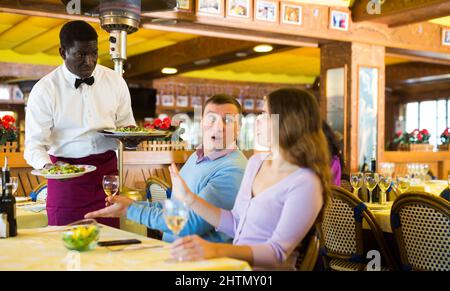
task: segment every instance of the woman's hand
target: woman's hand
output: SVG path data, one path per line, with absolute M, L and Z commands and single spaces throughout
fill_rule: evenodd
M 178 200 L 184 202 L 189 206 L 191 206 L 194 201 L 196 195 L 192 193 L 187 185 L 183 179 L 179 174 L 179 172 L 175 164 L 171 163 L 173 164 L 169 167 L 170 175 L 171 173 L 172 187 L 172 195 Z
M 106 207 L 97 211 L 92 212 L 85 214 L 85 218 L 108 217 L 120 217 L 126 214 L 128 208 L 133 202 L 133 200 L 119 195 L 115 195 L 115 196 L 108 197 L 104 200 L 106 200 Z
M 192 261 L 208 259 L 218 257 L 218 244 L 209 242 L 200 238 L 200 237 L 196 235 L 192 235 L 181 238 L 175 241 L 171 246 L 171 255 L 176 259 L 187 261 Z

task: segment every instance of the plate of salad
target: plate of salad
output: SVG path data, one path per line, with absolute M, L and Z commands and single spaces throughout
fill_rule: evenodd
M 117 136 L 163 136 L 168 134 L 168 132 L 166 131 L 161 130 L 149 129 L 141 127 L 120 127 L 122 128 L 111 129 L 107 129 L 102 132 L 104 133 L 111 134 Z
M 50 167 L 42 169 L 36 169 L 31 171 L 32 175 L 42 176 L 47 179 L 66 179 L 78 177 L 94 171 L 96 170 L 96 167 L 91 165 L 82 165 L 60 164 L 56 164 Z

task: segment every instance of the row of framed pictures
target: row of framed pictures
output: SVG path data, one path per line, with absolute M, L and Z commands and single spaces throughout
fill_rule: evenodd
M 196 0 L 196 14 L 215 17 L 224 17 L 224 16 L 238 20 L 252 20 L 275 24 L 279 22 L 286 24 L 302 25 L 302 6 L 295 2 L 281 1 L 281 17 L 279 12 L 280 6 L 280 1 L 274 0 Z M 340 30 L 348 30 L 350 16 L 348 12 L 337 10 L 331 10 L 330 19 L 330 28 Z M 178 9 L 181 11 L 193 12 L 193 0 L 178 0 Z
M 187 96 L 181 95 L 177 96 L 171 95 L 159 95 L 158 93 L 156 100 L 156 106 L 168 107 L 185 108 L 192 107 L 203 106 L 204 97 L 198 96 Z M 237 99 L 241 104 L 244 110 L 250 110 L 263 111 L 264 101 L 263 99 L 244 98 L 243 100 Z

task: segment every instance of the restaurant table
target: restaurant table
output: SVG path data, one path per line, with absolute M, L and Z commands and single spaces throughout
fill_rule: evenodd
M 393 201 L 389 201 L 385 207 L 381 207 L 375 203 L 371 205 L 367 203 L 366 204 L 373 214 L 377 223 L 380 227 L 383 232 L 392 233 L 390 222 L 390 214 Z M 409 187 L 408 191 L 421 191 L 429 193 L 438 197 L 444 189 L 448 186 L 447 181 L 441 180 L 432 180 L 424 183 L 416 184 Z M 364 220 L 363 225 L 363 229 L 369 229 L 368 225 Z
M 52 226 L 33 229 L 20 229 L 16 237 L 0 239 L 0 270 L 180 270 L 195 271 L 208 270 L 217 271 L 221 270 L 242 271 L 252 270 L 247 262 L 228 258 L 221 258 L 192 262 L 182 262 L 176 261 L 170 257 L 170 251 L 168 243 L 109 227 L 101 224 L 100 241 L 124 239 L 138 239 L 143 243 L 129 246 L 127 248 L 136 248 L 153 246 L 154 248 L 114 251 L 104 247 L 97 246 L 94 250 L 83 252 L 70 251 L 64 247 L 62 239 L 61 228 Z
M 47 214 L 45 208 L 45 204 L 33 203 L 28 203 L 27 205 L 23 205 L 17 204 L 16 209 L 16 217 L 17 221 L 18 229 L 24 229 L 37 228 L 46 227 L 48 224 L 48 219 Z

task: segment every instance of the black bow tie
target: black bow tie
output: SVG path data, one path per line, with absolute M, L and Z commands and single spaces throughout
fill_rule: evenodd
M 75 86 L 76 90 L 82 83 L 85 83 L 90 86 L 91 85 L 94 83 L 94 78 L 92 75 L 91 77 L 83 79 L 76 79 L 75 82 Z

